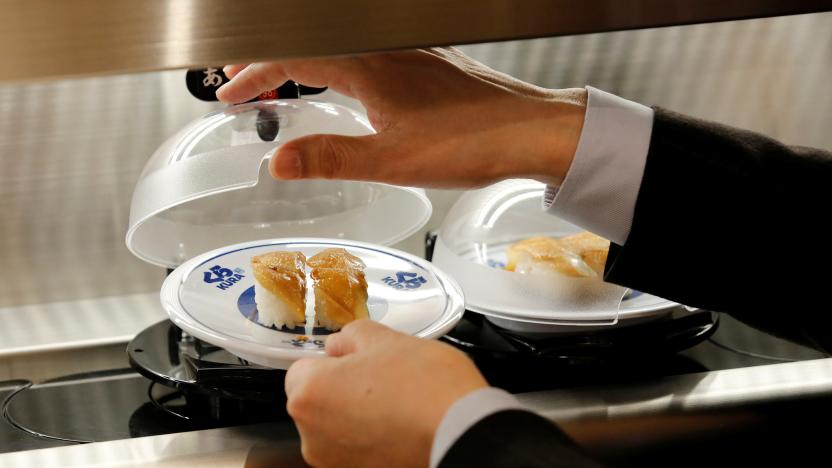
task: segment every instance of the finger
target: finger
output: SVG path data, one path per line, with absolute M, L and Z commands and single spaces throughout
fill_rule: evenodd
M 368 319 L 364 319 L 351 322 L 344 326 L 340 332 L 329 336 L 326 342 L 326 351 L 329 356 L 338 357 L 354 353 L 358 351 L 363 347 L 384 338 L 392 331 L 390 328 Z
M 226 103 L 237 103 L 246 101 L 255 97 L 265 91 L 277 88 L 288 80 L 281 63 L 277 62 L 273 63 L 257 63 L 249 65 L 241 70 L 228 82 L 218 89 L 216 95 L 219 100 Z
M 349 336 L 339 332 L 334 334 L 329 335 L 326 339 L 325 348 L 326 354 L 331 357 L 339 357 L 351 354 L 357 351 L 359 347 L 359 343 L 354 340 Z
M 361 319 L 349 323 L 342 328 L 340 334 L 343 335 L 342 339 L 353 342 L 355 347 L 359 349 L 372 343 L 376 343 L 380 340 L 387 338 L 396 334 L 391 328 L 369 319 Z
M 292 140 L 281 146 L 271 160 L 268 168 L 273 178 L 287 180 L 305 178 L 343 179 L 352 180 L 379 180 L 383 175 L 377 162 L 380 151 L 377 138 L 373 136 L 354 137 L 335 135 L 313 135 Z
M 278 87 L 289 80 L 315 87 L 329 87 L 338 92 L 351 97 L 356 97 L 353 90 L 353 84 L 364 81 L 368 72 L 359 57 L 340 57 L 332 58 L 288 60 L 266 63 L 257 63 L 249 65 L 237 73 L 236 76 L 217 90 L 217 96 L 221 101 L 229 103 L 244 102 L 257 96 L 263 92 Z
M 223 68 L 223 72 L 229 80 L 234 78 L 237 74 L 250 64 L 233 64 L 227 65 Z
M 308 381 L 313 374 L 317 372 L 319 368 L 323 365 L 323 358 L 305 358 L 294 362 L 287 371 L 284 381 L 284 388 L 288 399 L 291 399 L 293 394 L 298 388 L 302 388 L 304 383 Z

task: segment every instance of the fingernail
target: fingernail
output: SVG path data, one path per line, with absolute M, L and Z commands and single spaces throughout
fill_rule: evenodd
M 224 100 L 225 88 L 225 84 L 223 84 L 216 90 L 215 94 L 218 100 L 225 102 Z
M 296 149 L 285 149 L 279 151 L 276 159 L 272 167 L 273 171 L 272 175 L 278 179 L 296 179 L 301 177 L 301 157 L 300 152 Z
M 229 72 L 232 68 L 232 65 L 227 65 L 222 68 L 223 73 L 225 74 L 227 78 L 231 79 L 232 77 L 233 76 L 229 76 Z

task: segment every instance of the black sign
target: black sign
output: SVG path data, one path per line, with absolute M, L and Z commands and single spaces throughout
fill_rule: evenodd
M 186 85 L 190 93 L 195 97 L 204 101 L 217 101 L 216 93 L 217 89 L 229 80 L 224 73 L 221 66 L 198 69 L 192 69 L 187 71 L 186 76 Z M 304 96 L 319 94 L 328 88 L 316 88 L 299 85 L 292 81 L 288 82 L 273 90 L 266 91 L 252 101 L 274 99 L 292 99 Z

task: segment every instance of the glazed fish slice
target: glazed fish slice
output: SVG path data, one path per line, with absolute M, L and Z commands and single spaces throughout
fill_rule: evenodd
M 351 321 L 369 317 L 367 306 L 367 284 L 364 273 L 365 264 L 357 257 L 340 248 L 334 248 L 325 250 L 310 258 L 308 263 L 312 270 L 311 275 L 314 282 L 316 320 L 321 325 L 330 330 L 338 330 Z
M 306 280 L 305 276 L 306 262 L 305 256 L 299 252 L 292 252 L 276 251 L 253 257 L 251 261 L 255 279 L 255 300 L 258 312 L 259 322 L 266 326 L 270 326 L 294 328 L 305 324 L 306 297 Z
M 594 277 L 598 274 L 582 259 L 580 255 L 564 247 L 558 239 L 547 237 L 534 237 L 516 243 L 510 246 L 507 252 L 508 261 L 507 270 L 528 274 L 558 274 L 576 277 Z
M 603 277 L 606 262 L 610 245 L 610 241 L 591 232 L 585 231 L 583 232 L 559 239 L 559 241 L 564 248 L 573 252 L 581 257 L 588 266 L 594 270 L 599 277 Z

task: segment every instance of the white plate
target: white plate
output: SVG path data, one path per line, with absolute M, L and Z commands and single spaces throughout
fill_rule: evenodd
M 645 296 L 621 303 L 627 288 L 587 278 L 552 277 L 517 274 L 504 270 L 507 248 L 513 243 L 535 236 L 565 237 L 585 230 L 558 217 L 544 214 L 541 203 L 546 186 L 540 182 L 522 179 L 512 179 L 463 194 L 446 215 L 435 243 L 433 257 L 435 264 L 456 278 L 462 285 L 468 309 L 491 317 L 533 323 L 582 327 L 609 326 L 635 318 L 661 315 L 676 304 L 651 296 Z
M 636 291 L 630 290 L 622 301 L 617 322 L 613 324 L 591 325 L 562 324 L 557 321 L 532 321 L 508 315 L 496 315 L 492 313 L 484 314 L 487 320 L 500 327 L 514 332 L 532 337 L 544 337 L 582 333 L 591 333 L 608 329 L 612 326 L 619 327 L 631 326 L 668 318 L 673 314 L 679 315 L 696 312 L 696 309 L 681 307 L 676 303 L 654 296 Z
M 679 304 L 659 297 L 637 291 L 627 290 L 617 312 L 617 322 L 598 326 L 601 328 L 636 319 L 640 319 L 655 316 L 660 316 L 665 312 L 680 305 Z M 549 325 L 557 327 L 572 327 L 577 326 L 594 328 L 594 324 L 581 325 L 577 322 L 572 322 L 565 324 L 563 320 L 556 318 L 548 319 L 538 316 L 528 316 L 524 314 L 509 310 L 504 311 L 468 304 L 468 309 L 487 316 L 495 318 L 498 325 L 504 326 L 507 320 L 530 324 Z M 513 242 L 492 244 L 487 253 L 487 257 L 484 263 L 489 267 L 501 270 L 505 268 L 507 261 L 507 249 Z M 472 252 L 465 256 L 471 261 L 476 261 Z M 615 316 L 615 311 L 610 311 L 604 311 Z
M 655 296 L 637 291 L 628 290 L 618 310 L 617 322 L 599 326 L 603 327 L 637 319 L 648 318 L 655 315 L 659 315 L 668 310 L 679 306 L 681 304 Z M 564 324 L 562 320 L 556 319 L 547 320 L 538 317 L 530 318 L 510 311 L 504 312 L 469 305 L 468 310 L 499 319 L 516 321 L 534 324 L 541 324 L 571 326 L 595 326 L 594 324 L 582 325 L 575 323 Z
M 443 335 L 457 323 L 465 311 L 462 290 L 456 282 L 425 260 L 397 250 L 366 243 L 331 239 L 296 238 L 256 241 L 232 245 L 203 254 L 186 262 L 169 275 L 162 286 L 161 295 L 162 304 L 173 322 L 188 333 L 209 343 L 219 346 L 248 361 L 265 366 L 284 369 L 297 359 L 324 355 L 324 344 L 328 330 L 311 326 L 314 303 L 311 286 L 307 300 L 307 327 L 289 330 L 263 326 L 257 322 L 253 291 L 254 281 L 250 266 L 250 257 L 275 250 L 301 251 L 308 257 L 326 248 L 341 247 L 362 259 L 367 266 L 365 273 L 368 284 L 368 308 L 371 319 L 404 333 L 423 338 L 435 338 Z

